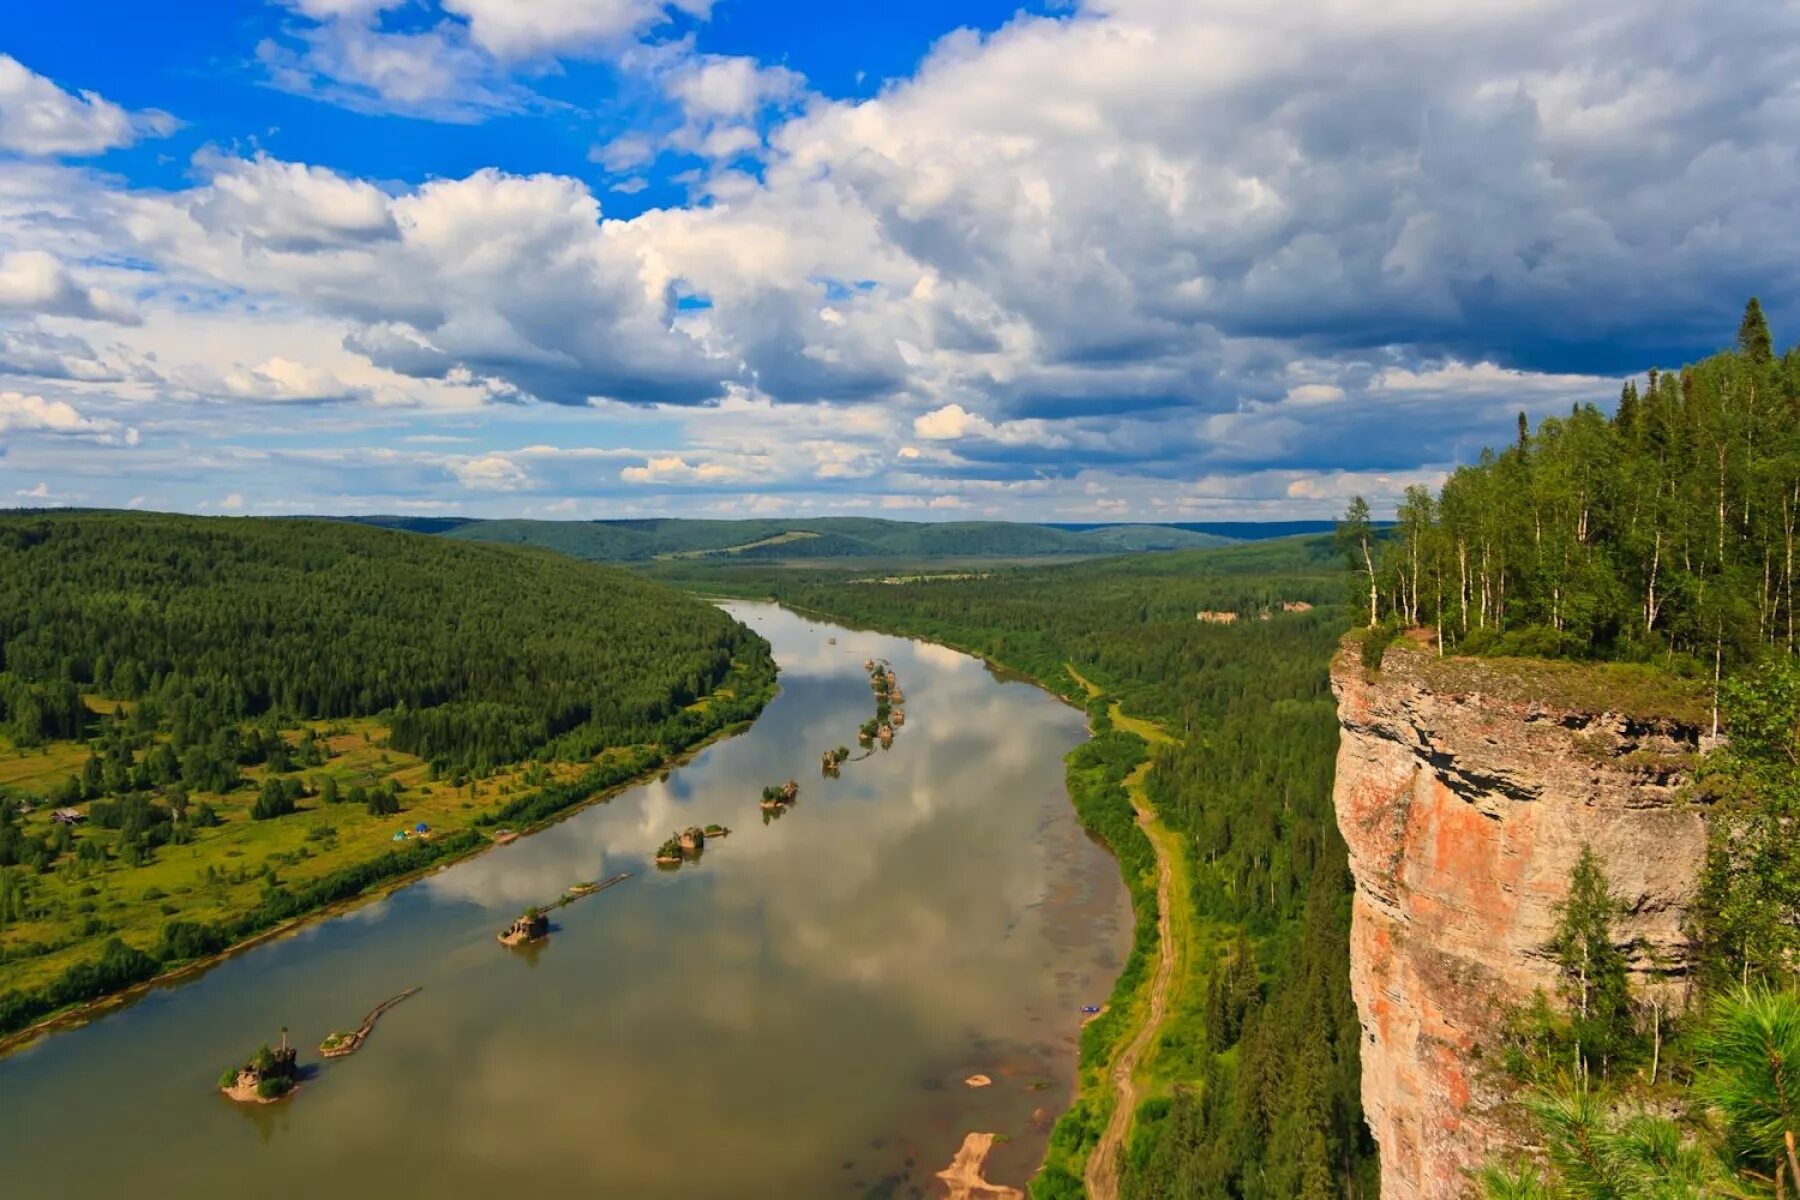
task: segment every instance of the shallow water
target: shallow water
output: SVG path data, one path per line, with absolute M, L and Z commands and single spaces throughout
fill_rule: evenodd
M 1084 737 L 1081 714 L 945 648 L 806 621 L 771 605 L 728 606 L 775 645 L 783 691 L 751 728 L 668 773 L 526 839 L 449 868 L 375 902 L 229 960 L 202 976 L 0 1061 L 0 1192 L 9 1197 L 432 1197 L 563 1196 L 596 1190 L 627 1198 L 906 1196 L 940 1194 L 934 1176 L 971 1129 L 1011 1135 L 990 1160 L 988 1178 L 1020 1185 L 1041 1158 L 1049 1124 L 1072 1095 L 1080 1005 L 1103 999 L 1129 945 L 1129 905 L 1114 861 L 1076 825 L 1062 783 L 1062 755 Z M 292 1100 L 242 1109 L 215 1093 L 217 1074 L 287 1026 L 316 1072 Z M 821 779 L 820 753 L 853 737 L 873 708 L 862 660 L 889 658 L 905 692 L 908 722 L 893 745 Z M 552 937 L 538 948 L 508 952 L 494 937 L 524 906 L 624 870 L 634 878 L 554 913 Z M 417 983 L 425 990 L 389 1013 L 357 1056 L 322 1064 L 313 1048 L 329 1029 L 353 1027 L 375 1002 Z M 660 873 L 649 858 L 674 828 L 711 821 L 734 829 L 696 864 Z M 798 777 L 800 803 L 767 824 L 755 805 L 762 785 Z

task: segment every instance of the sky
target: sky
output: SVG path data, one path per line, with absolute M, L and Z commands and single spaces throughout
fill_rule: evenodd
M 1380 512 L 1510 435 L 1514 418 L 1612 402 L 1625 378 L 1727 345 L 1747 296 L 1759 296 L 1784 347 L 1800 326 L 1800 0 L 1041 0 L 849 4 L 819 0 L 69 0 L 50 6 L 0 3 L 0 322 L 0 506 L 81 505 L 242 514 L 341 513 L 548 517 L 883 515 L 906 519 L 1207 521 L 1330 517 L 1360 493 Z

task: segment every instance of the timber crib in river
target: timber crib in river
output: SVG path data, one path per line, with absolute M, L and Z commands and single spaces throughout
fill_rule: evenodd
M 343 1035 L 333 1034 L 320 1047 L 321 1056 L 329 1058 L 342 1057 L 355 1053 L 371 1033 L 378 1019 L 388 1010 L 421 991 L 420 986 L 415 986 L 382 1002 L 368 1013 L 360 1027 L 352 1033 Z

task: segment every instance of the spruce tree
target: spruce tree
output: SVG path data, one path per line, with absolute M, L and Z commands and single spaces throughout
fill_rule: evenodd
M 1752 296 L 1746 305 L 1737 336 L 1737 350 L 1756 365 L 1766 365 L 1773 360 L 1773 344 L 1769 328 L 1758 298 Z
M 1636 424 L 1639 397 L 1635 382 L 1627 381 L 1622 387 L 1620 399 L 1615 413 L 1614 424 L 1619 431 L 1628 437 L 1632 434 Z

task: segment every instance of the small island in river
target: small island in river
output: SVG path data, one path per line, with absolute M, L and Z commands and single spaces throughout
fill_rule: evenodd
M 234 1102 L 266 1104 L 274 1102 L 291 1093 L 301 1081 L 297 1061 L 297 1049 L 288 1043 L 287 1030 L 282 1028 L 279 1046 L 272 1048 L 265 1044 L 247 1061 L 240 1066 L 227 1068 L 220 1080 L 220 1091 Z
M 690 858 L 696 858 L 703 852 L 708 835 L 719 836 L 724 832 L 722 827 L 714 825 L 704 829 L 698 826 L 691 826 L 667 839 L 658 850 L 654 860 L 660 866 L 678 866 Z
M 547 912 L 535 906 L 528 909 L 497 937 L 504 946 L 512 947 L 542 940 L 548 936 L 550 927 Z
M 795 802 L 798 796 L 799 786 L 797 780 L 791 779 L 779 786 L 766 786 L 763 790 L 759 806 L 765 811 L 777 811 Z

